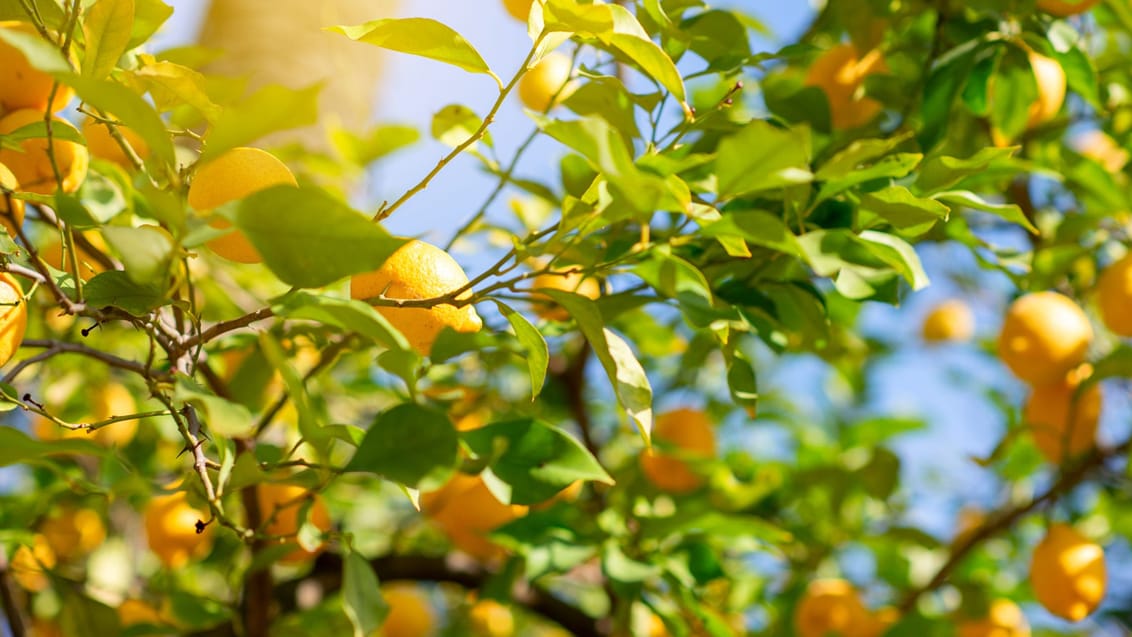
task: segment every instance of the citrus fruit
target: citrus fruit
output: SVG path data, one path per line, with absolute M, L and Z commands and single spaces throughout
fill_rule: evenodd
M 57 562 L 55 554 L 46 538 L 40 534 L 36 534 L 33 538 L 31 545 L 20 545 L 11 558 L 9 566 L 9 572 L 19 585 L 25 590 L 32 592 L 44 591 L 50 583 L 46 571 L 54 567 Z
M 1092 374 L 1092 366 L 1085 364 L 1067 374 L 1062 380 L 1034 386 L 1024 408 L 1023 418 L 1037 447 L 1049 462 L 1059 464 L 1068 457 L 1075 457 L 1093 447 L 1102 405 L 1102 396 L 1100 384 L 1092 384 L 1077 395 L 1077 387 Z
M 42 440 L 71 439 L 88 439 L 104 447 L 125 446 L 135 437 L 138 427 L 138 420 L 125 420 L 102 426 L 92 432 L 81 428 L 67 429 L 46 418 L 41 417 L 36 419 L 34 429 L 37 436 Z M 126 387 L 114 381 L 94 385 L 85 389 L 85 395 L 91 411 L 77 419 L 76 424 L 89 424 L 103 421 L 112 417 L 129 415 L 137 412 L 137 406 L 132 394 Z
M 473 604 L 469 611 L 469 620 L 474 634 L 479 637 L 510 637 L 514 632 L 514 619 L 511 610 L 506 606 L 492 599 L 480 599 Z
M 1059 62 L 1053 59 L 1029 50 L 1028 55 L 1031 66 L 1038 88 L 1038 99 L 1028 108 L 1027 128 L 1032 128 L 1051 119 L 1058 113 L 1065 99 L 1067 82 L 1066 75 Z
M 704 479 L 692 470 L 681 457 L 704 459 L 715 457 L 716 445 L 713 424 L 704 412 L 694 409 L 682 408 L 660 415 L 656 420 L 652 433 L 654 448 L 645 451 L 640 460 L 644 476 L 659 489 L 673 493 L 687 493 L 700 487 Z M 673 447 L 672 451 L 664 450 L 665 445 Z
M 1106 569 L 1103 549 L 1066 524 L 1056 523 L 1051 525 L 1045 537 L 1033 551 L 1030 569 L 1030 582 L 1037 600 L 1052 614 L 1074 622 L 1082 620 L 1096 609 L 1104 597 L 1106 586 Z
M 393 584 L 382 587 L 381 592 L 389 611 L 378 632 L 378 637 L 426 637 L 434 633 L 435 621 L 432 608 L 424 592 L 416 586 L 405 584 Z
M 527 22 L 533 2 L 533 0 L 503 0 L 503 4 L 508 13 L 515 18 L 525 23 Z
M 523 75 L 518 84 L 518 94 L 521 102 L 529 109 L 540 112 L 545 112 L 565 99 L 573 90 L 572 84 L 569 80 L 572 68 L 572 61 L 568 56 L 553 51 L 547 55 Z
M 20 190 L 18 182 L 14 174 L 4 165 L 0 163 L 0 223 L 7 229 L 10 236 L 14 238 L 18 235 L 16 228 L 22 226 L 25 215 L 25 205 L 23 200 L 14 198 L 10 193 Z
M 991 602 L 986 617 L 979 619 L 970 619 L 960 622 L 958 626 L 958 637 L 1029 637 L 1031 633 L 1029 626 L 1021 609 L 1012 601 L 1005 599 L 997 599 Z
M 350 283 L 351 298 L 362 300 L 382 296 L 391 299 L 428 299 L 445 295 L 468 284 L 468 278 L 458 263 L 446 252 L 437 247 L 419 240 L 410 240 L 399 248 L 375 271 L 354 276 Z M 482 321 L 472 305 L 457 307 L 445 303 L 429 308 L 414 308 L 376 307 L 377 311 L 404 335 L 412 347 L 422 355 L 427 355 L 440 332 L 447 327 L 459 332 L 475 332 L 482 328 Z M 470 291 L 459 298 L 464 299 L 470 297 Z
M 837 130 L 855 128 L 866 124 L 880 113 L 882 105 L 876 100 L 863 95 L 863 83 L 869 75 L 885 73 L 889 70 L 879 49 L 873 49 L 861 57 L 853 43 L 844 43 L 833 47 L 820 55 L 808 69 L 805 79 L 805 85 L 818 87 L 825 93 L 829 106 L 832 127 Z
M 90 509 L 64 506 L 52 513 L 39 524 L 39 531 L 46 540 L 59 560 L 66 561 L 87 555 L 102 544 L 106 537 L 106 528 L 100 514 Z
M 1097 299 L 1102 320 L 1108 329 L 1120 336 L 1132 336 L 1132 252 L 1105 268 L 1097 283 Z
M 1086 315 L 1074 301 L 1056 292 L 1045 291 L 1024 295 L 1013 302 L 1007 311 L 997 343 L 999 357 L 1018 378 L 1032 384 L 1042 384 L 1056 381 L 1083 362 L 1094 333 Z
M 111 134 L 107 125 L 88 117 L 82 124 L 82 131 L 87 143 L 87 147 L 91 156 L 114 163 L 128 170 L 132 170 L 134 165 L 121 147 Z M 149 156 L 149 148 L 145 141 L 133 130 L 125 126 L 117 125 L 117 130 L 122 136 L 138 157 L 144 161 Z
M 331 521 L 328 509 L 320 495 L 311 493 L 301 486 L 282 484 L 262 484 L 257 486 L 257 496 L 261 517 L 266 523 L 262 530 L 265 534 L 287 538 L 280 541 L 294 544 L 300 527 L 299 515 L 305 506 L 308 498 L 311 500 L 306 519 L 324 533 L 331 529 Z M 322 550 L 321 546 L 314 551 L 308 551 L 298 545 L 295 550 L 282 557 L 279 561 L 287 563 L 300 562 L 315 556 Z
M 248 147 L 238 147 L 225 152 L 213 159 L 197 167 L 188 192 L 188 204 L 198 211 L 204 213 L 226 203 L 243 199 L 256 192 L 278 185 L 297 186 L 297 181 L 285 164 L 273 155 L 261 149 Z M 244 235 L 237 230 L 207 242 L 208 247 L 224 258 L 241 263 L 259 263 L 262 258 Z M 214 216 L 210 221 L 211 227 L 223 229 L 232 225 L 226 220 Z
M 198 534 L 196 530 L 197 521 L 206 522 L 210 516 L 190 505 L 186 491 L 180 491 L 165 495 L 160 495 L 153 498 L 147 505 L 144 512 L 144 523 L 148 545 L 166 567 L 176 569 L 184 566 L 192 559 L 201 557 L 210 551 L 212 544 L 212 525 L 206 526 L 203 532 Z
M 160 625 L 168 623 L 160 611 L 142 600 L 130 598 L 122 601 L 117 608 L 119 622 L 122 628 L 141 624 L 150 625 Z
M 40 250 L 39 257 L 48 265 L 57 270 L 68 273 L 72 272 L 71 263 L 71 257 L 68 256 L 65 264 L 63 256 L 64 250 L 61 242 L 56 239 Z M 78 258 L 79 275 L 84 282 L 106 269 L 99 260 L 95 259 L 89 252 L 76 243 L 75 252 Z M 88 233 L 84 236 L 98 236 L 94 233 Z
M 593 300 L 597 299 L 601 293 L 601 287 L 599 282 L 578 272 L 571 272 L 566 274 L 546 273 L 538 275 L 533 279 L 532 287 L 535 291 L 531 296 L 536 300 L 533 307 L 535 312 L 544 319 L 556 321 L 569 321 L 570 315 L 566 309 L 553 302 L 547 294 L 536 291 L 541 289 L 552 289 L 571 292 Z
M 1091 129 L 1075 136 L 1071 142 L 1072 147 L 1083 156 L 1094 160 L 1110 172 L 1116 173 L 1120 172 L 1129 160 L 1129 153 L 1115 142 L 1112 137 L 1098 129 Z
M 27 324 L 27 304 L 23 296 L 23 291 L 17 279 L 9 273 L 0 273 L 0 366 L 6 364 L 13 356 L 19 348 L 23 340 Z
M 844 637 L 857 637 L 868 622 L 869 613 L 861 600 L 857 591 L 849 582 L 841 579 L 824 579 L 811 582 L 796 607 L 794 613 L 794 626 L 798 637 L 826 637 L 830 635 L 840 635 Z
M 55 79 L 49 74 L 34 68 L 22 52 L 4 40 L 0 38 L 0 111 L 14 111 L 22 109 L 31 109 L 42 113 L 47 111 L 50 99 L 50 112 L 57 112 L 68 104 L 74 95 L 73 90 L 65 85 L 59 85 L 53 98 L 50 96 Z M 0 29 L 18 32 L 39 37 L 39 33 L 31 23 L 23 21 L 0 21 Z
M 953 299 L 942 302 L 936 306 L 926 317 L 922 327 L 922 336 L 925 341 L 930 342 L 957 341 L 968 341 L 973 337 L 975 325 L 974 316 L 969 306 L 961 300 Z
M 1087 11 L 1101 0 L 1037 0 L 1037 8 L 1042 11 L 1060 17 L 1065 17 L 1078 14 Z
M 0 163 L 6 165 L 18 182 L 21 191 L 50 195 L 56 191 L 57 182 L 48 151 L 49 145 L 53 150 L 55 165 L 59 170 L 61 190 L 68 193 L 75 192 L 86 177 L 89 163 L 89 153 L 84 145 L 54 137 L 50 145 L 45 137 L 23 139 L 19 144 L 22 150 L 0 149 Z M 0 120 L 0 134 L 8 134 L 24 127 L 44 120 L 44 115 L 39 111 L 27 109 L 10 112 Z M 60 118 L 53 117 L 53 131 L 59 128 L 75 129 L 72 125 Z
M 493 495 L 481 477 L 458 473 L 437 491 L 422 494 L 420 500 L 422 512 L 436 523 L 456 548 L 480 560 L 487 561 L 502 556 L 503 549 L 490 541 L 486 536 L 495 529 L 525 514 L 528 508 L 520 505 L 508 505 L 501 502 Z

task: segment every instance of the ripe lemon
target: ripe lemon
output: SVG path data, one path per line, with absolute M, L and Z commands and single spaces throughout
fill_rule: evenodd
M 22 150 L 0 149 L 0 163 L 5 164 L 15 177 L 22 191 L 48 195 L 55 193 L 57 183 L 48 150 L 49 145 L 47 138 L 28 138 L 19 143 Z M 53 149 L 55 164 L 59 170 L 62 190 L 68 193 L 75 192 L 86 177 L 89 164 L 89 153 L 84 145 L 54 138 L 49 146 Z M 43 121 L 44 115 L 39 111 L 27 109 L 10 112 L 0 120 L 0 134 L 7 134 L 31 124 Z M 60 118 L 54 117 L 52 127 L 75 129 L 71 124 Z
M 1067 82 L 1065 73 L 1060 64 L 1055 60 L 1030 50 L 1028 55 L 1038 88 L 1038 98 L 1028 109 L 1027 127 L 1032 128 L 1051 119 L 1058 113 L 1065 99 Z
M 584 296 L 594 301 L 601 295 L 601 285 L 596 279 L 586 277 L 580 272 L 571 272 L 567 274 L 544 273 L 537 276 L 533 279 L 532 288 L 536 290 L 547 288 L 571 292 Z M 566 309 L 553 302 L 548 295 L 536 292 L 531 295 L 536 301 L 533 306 L 536 313 L 545 319 L 555 321 L 564 321 L 569 320 L 570 316 Z
M 352 299 L 368 299 L 383 295 L 391 299 L 427 299 L 445 295 L 467 284 L 469 279 L 458 263 L 446 252 L 437 247 L 419 240 L 411 240 L 400 247 L 375 271 L 354 276 L 349 283 Z M 404 335 L 415 350 L 423 355 L 428 355 L 437 337 L 446 326 L 460 332 L 476 332 L 482 328 L 482 320 L 471 305 L 459 307 L 442 304 L 429 308 L 412 308 L 376 307 L 377 311 Z M 464 299 L 470 297 L 470 292 L 459 298 Z
M 527 22 L 533 2 L 533 0 L 503 0 L 503 4 L 508 13 L 515 18 L 525 23 Z
M 858 637 L 869 621 L 869 613 L 861 600 L 857 591 L 849 582 L 841 579 L 824 579 L 811 582 L 794 610 L 794 626 L 798 637 L 826 637 L 830 635 L 839 635 L 843 637 Z
M 142 600 L 130 598 L 122 601 L 117 608 L 119 622 L 122 628 L 141 624 L 152 625 L 162 625 L 168 623 L 160 611 Z
M 147 505 L 144 512 L 144 523 L 148 545 L 166 567 L 176 569 L 185 566 L 191 559 L 202 557 L 210 551 L 212 544 L 212 525 L 205 527 L 204 532 L 199 534 L 195 530 L 198 521 L 207 521 L 209 516 L 189 504 L 186 492 L 180 491 L 171 494 L 155 496 Z
M 866 618 L 857 632 L 858 637 L 879 637 L 885 634 L 893 624 L 895 624 L 900 618 L 899 611 L 891 607 L 885 607 L 873 612 L 867 613 Z
M 853 44 L 844 42 L 821 54 L 808 69 L 804 85 L 820 87 L 826 95 L 829 105 L 832 127 L 837 130 L 855 128 L 870 122 L 882 109 L 881 103 L 863 95 L 863 83 L 869 75 L 885 73 L 889 70 L 879 50 L 873 49 L 861 57 Z
M 514 632 L 514 619 L 511 610 L 506 606 L 492 599 L 480 599 L 469 609 L 469 620 L 474 634 L 479 637 L 510 637 Z
M 1027 294 L 1014 301 L 1008 309 L 997 343 L 999 357 L 1018 378 L 1032 384 L 1042 384 L 1057 381 L 1083 362 L 1094 333 L 1086 315 L 1074 301 L 1056 292 L 1045 291 Z
M 996 599 L 990 605 L 987 616 L 981 619 L 961 621 L 958 626 L 958 637 L 1030 637 L 1030 628 L 1021 609 L 1012 601 L 1005 599 Z
M 1067 457 L 1077 456 L 1094 446 L 1102 404 L 1101 388 L 1099 384 L 1093 384 L 1081 393 L 1074 404 L 1073 399 L 1076 389 L 1092 372 L 1092 366 L 1084 364 L 1061 380 L 1034 387 L 1023 411 L 1023 416 L 1036 445 L 1049 462 L 1059 464 Z
M 1100 276 L 1097 286 L 1097 300 L 1103 322 L 1112 332 L 1121 336 L 1132 336 L 1132 251 L 1105 269 Z
M 692 470 L 685 461 L 679 457 L 710 458 L 716 455 L 716 444 L 713 424 L 704 412 L 694 409 L 682 408 L 660 415 L 656 420 L 652 434 L 654 443 L 667 443 L 676 449 L 674 453 L 655 448 L 646 451 L 640 458 L 641 466 L 644 476 L 659 489 L 673 493 L 688 493 L 700 487 L 704 479 Z
M 47 588 L 49 581 L 46 571 L 54 567 L 57 562 L 55 554 L 46 538 L 39 534 L 35 534 L 31 545 L 21 545 L 16 551 L 10 560 L 9 571 L 13 578 L 24 589 L 31 592 L 40 592 Z
M 245 198 L 254 193 L 278 185 L 298 186 L 295 177 L 283 162 L 264 150 L 247 147 L 239 147 L 228 151 L 197 168 L 188 192 L 188 204 L 199 212 L 206 212 L 223 204 Z M 244 235 L 237 230 L 207 243 L 208 247 L 224 258 L 241 263 L 260 263 L 262 258 Z M 209 222 L 213 228 L 227 228 L 231 225 L 227 220 L 215 217 Z
M 45 263 L 55 269 L 67 273 L 71 273 L 71 259 L 69 255 L 64 263 L 62 242 L 55 240 L 40 250 L 39 256 Z M 107 269 L 86 250 L 76 244 L 75 249 L 79 266 L 79 275 L 85 283 L 98 273 L 103 272 Z M 94 233 L 85 233 L 88 238 L 99 236 Z
M 1119 173 L 1127 163 L 1129 159 L 1129 152 L 1118 145 L 1109 135 L 1098 129 L 1092 129 L 1081 133 L 1074 137 L 1071 143 L 1074 149 L 1083 156 L 1092 159 L 1100 164 L 1108 171 L 1114 173 Z
M 87 555 L 103 543 L 106 536 L 106 528 L 100 514 L 90 509 L 64 506 L 51 514 L 40 523 L 39 531 L 46 540 L 59 560 L 64 562 Z
M 128 170 L 132 170 L 134 166 L 122 148 L 110 133 L 108 126 L 88 117 L 83 123 L 82 130 L 91 156 L 114 163 Z M 116 126 L 118 131 L 140 159 L 145 160 L 149 155 L 149 148 L 145 141 L 133 130 L 124 126 Z
M 52 76 L 33 67 L 23 53 L 3 40 L 0 40 L 0 111 L 14 111 L 24 109 L 31 109 L 42 113 L 48 111 L 48 103 L 54 81 Z M 73 89 L 64 85 L 60 85 L 50 103 L 50 112 L 57 112 L 66 106 L 74 96 Z M 22 21 L 0 21 L 0 29 L 19 32 L 39 37 L 38 32 L 31 23 Z
M 518 90 L 520 101 L 529 109 L 540 112 L 544 112 L 566 99 L 573 90 L 573 84 L 569 80 L 572 68 L 571 59 L 564 54 L 553 52 L 547 55 L 532 68 L 528 69 L 519 81 Z
M 968 341 L 973 337 L 975 326 L 974 316 L 969 306 L 961 300 L 951 299 L 936 306 L 927 316 L 922 327 L 922 336 L 925 341 L 930 342 L 957 341 Z
M 488 561 L 503 555 L 503 549 L 488 540 L 486 536 L 495 529 L 525 514 L 528 508 L 520 505 L 508 505 L 501 502 L 493 495 L 481 477 L 458 473 L 438 490 L 422 494 L 420 500 L 421 510 L 439 526 L 456 548 L 482 561 Z
M 378 631 L 378 637 L 427 637 L 435 632 L 435 621 L 432 608 L 424 592 L 417 586 L 406 584 L 394 584 L 382 587 L 382 596 L 389 608 L 389 612 Z
M 282 484 L 262 484 L 257 487 L 257 496 L 261 517 L 267 522 L 262 531 L 269 535 L 287 538 L 281 542 L 294 543 L 300 527 L 299 515 L 310 492 L 301 486 Z M 324 533 L 331 529 L 331 521 L 328 509 L 320 495 L 313 493 L 313 500 L 306 518 Z M 298 545 L 295 550 L 278 560 L 285 563 L 294 563 L 304 561 L 317 555 L 323 547 L 310 552 Z
M 1031 560 L 1030 581 L 1037 600 L 1051 613 L 1070 621 L 1080 621 L 1095 610 L 1104 597 L 1106 586 L 1106 569 L 1103 549 L 1066 524 L 1053 524 L 1049 529 L 1046 536 L 1035 549 Z
M 17 237 L 16 228 L 21 227 L 25 216 L 25 205 L 23 201 L 4 191 L 14 192 L 20 190 L 18 181 L 13 173 L 4 165 L 0 163 L 0 223 L 8 230 L 8 234 L 13 238 Z
M 17 279 L 9 273 L 0 273 L 0 366 L 6 364 L 13 356 L 21 345 L 27 327 L 27 304 L 23 296 L 23 291 Z
M 1037 0 L 1037 8 L 1042 11 L 1060 17 L 1065 17 L 1078 14 L 1084 12 L 1099 3 L 1100 0 Z
M 67 429 L 46 418 L 40 417 L 35 420 L 34 431 L 41 440 L 74 439 L 87 439 L 105 447 L 125 446 L 135 437 L 138 427 L 138 420 L 126 420 L 103 426 L 90 433 L 83 429 Z M 92 423 L 104 421 L 112 417 L 134 414 L 138 411 L 132 393 L 124 386 L 115 382 L 108 382 L 87 388 L 85 393 L 90 405 L 90 412 L 76 420 L 80 423 Z

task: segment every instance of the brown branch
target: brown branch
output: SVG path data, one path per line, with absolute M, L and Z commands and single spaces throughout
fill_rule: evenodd
M 1010 528 L 1022 517 L 1040 507 L 1056 500 L 1077 486 L 1093 471 L 1102 466 L 1108 459 L 1126 454 L 1132 446 L 1132 438 L 1115 447 L 1108 449 L 1095 448 L 1064 471 L 1055 482 L 1042 493 L 1029 501 L 991 516 L 984 524 L 973 531 L 954 546 L 947 560 L 927 583 L 908 592 L 896 607 L 902 613 L 906 613 L 912 609 L 921 596 L 943 585 L 954 570 L 970 552 L 983 542 Z
M 20 373 L 29 366 L 58 354 L 69 353 L 77 354 L 101 361 L 109 366 L 132 372 L 145 377 L 154 377 L 161 380 L 167 380 L 171 377 L 166 373 L 149 370 L 144 364 L 126 359 L 77 343 L 73 343 L 48 339 L 28 339 L 21 342 L 21 347 L 36 348 L 42 348 L 47 351 L 22 361 L 11 369 L 3 378 L 3 382 L 9 383 Z
M 203 343 L 207 343 L 220 335 L 246 327 L 254 323 L 274 316 L 273 310 L 269 307 L 264 307 L 239 317 L 214 324 L 208 328 L 188 338 L 184 339 L 179 343 L 176 351 L 181 354 Z
M 243 629 L 245 637 L 269 637 L 274 584 L 272 574 L 269 566 L 261 566 L 254 570 L 249 570 L 245 576 L 245 593 L 242 604 Z M 241 490 L 240 494 L 246 517 L 245 524 L 250 529 L 258 531 L 264 522 L 263 513 L 260 509 L 256 485 L 249 485 Z M 254 453 L 255 440 L 240 438 L 235 441 L 239 455 Z M 250 547 L 254 555 L 265 549 L 267 545 L 266 541 L 258 532 L 250 538 Z

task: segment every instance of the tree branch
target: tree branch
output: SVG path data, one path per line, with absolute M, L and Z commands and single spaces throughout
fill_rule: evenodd
M 36 348 L 42 348 L 46 351 L 21 361 L 16 365 L 3 377 L 2 382 L 9 383 L 25 369 L 31 365 L 56 355 L 66 353 L 79 354 L 97 360 L 110 366 L 132 372 L 145 377 L 153 377 L 160 380 L 166 380 L 170 378 L 169 374 L 148 369 L 144 364 L 119 357 L 81 344 L 47 339 L 28 339 L 21 342 L 21 347 Z

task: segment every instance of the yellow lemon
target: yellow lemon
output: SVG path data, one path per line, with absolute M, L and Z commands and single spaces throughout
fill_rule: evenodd
M 510 637 L 514 632 L 514 619 L 511 610 L 506 606 L 494 600 L 488 599 L 480 599 L 469 609 L 469 619 L 474 634 L 480 637 Z
M 1115 142 L 1112 137 L 1097 129 L 1092 129 L 1079 134 L 1072 139 L 1071 145 L 1083 156 L 1094 160 L 1110 172 L 1119 173 L 1127 163 L 1129 159 L 1129 153 Z
M 1103 322 L 1113 333 L 1122 336 L 1132 336 L 1132 251 L 1122 258 L 1109 266 L 1102 272 L 1097 285 L 1097 300 Z
M 210 551 L 212 544 L 212 525 L 207 526 L 201 534 L 196 532 L 197 521 L 206 522 L 210 516 L 190 505 L 186 493 L 180 491 L 171 494 L 155 496 L 147 505 L 144 512 L 144 523 L 148 545 L 167 568 L 176 569 L 185 566 L 192 559 L 201 557 Z
M 520 101 L 528 108 L 535 111 L 544 112 L 566 99 L 573 90 L 573 85 L 569 80 L 572 68 L 571 58 L 561 53 L 552 52 L 539 61 L 535 66 L 527 70 L 519 81 L 518 90 Z
M 272 536 L 279 536 L 286 539 L 281 541 L 293 543 L 300 527 L 299 514 L 305 505 L 305 500 L 309 497 L 313 499 L 306 518 L 321 531 L 325 532 L 331 529 L 331 519 L 325 503 L 319 494 L 310 494 L 304 487 L 284 484 L 262 484 L 257 487 L 257 495 L 261 517 L 266 523 L 262 532 Z M 310 552 L 298 545 L 295 550 L 281 558 L 280 562 L 291 563 L 304 561 L 317 555 L 323 547 Z
M 362 300 L 382 296 L 391 299 L 405 300 L 434 298 L 446 295 L 468 284 L 467 276 L 461 267 L 447 252 L 423 241 L 411 240 L 400 247 L 375 271 L 354 276 L 350 283 L 351 298 Z M 415 308 L 375 307 L 381 314 L 406 337 L 412 347 L 422 355 L 427 355 L 440 332 L 447 326 L 459 332 L 476 332 L 482 328 L 482 320 L 471 305 L 459 307 L 443 304 L 428 308 Z M 470 292 L 459 298 L 464 299 L 470 296 Z
M 60 84 L 52 99 L 51 92 L 55 79 L 49 74 L 34 68 L 22 52 L 0 38 L 0 111 L 14 111 L 24 109 L 31 109 L 42 114 L 48 110 L 49 102 L 51 112 L 57 112 L 66 106 L 74 96 L 73 90 L 69 87 Z M 0 21 L 0 29 L 23 33 L 40 37 L 38 32 L 31 23 L 23 21 Z
M 956 299 L 951 299 L 937 305 L 927 316 L 922 327 L 922 336 L 925 341 L 930 342 L 957 341 L 968 341 L 973 337 L 975 326 L 974 316 L 969 306 L 963 301 Z
M 1027 294 L 1014 301 L 1008 309 L 997 343 L 999 357 L 1018 378 L 1032 384 L 1042 384 L 1056 381 L 1083 362 L 1094 333 L 1086 315 L 1074 301 L 1056 292 L 1046 291 Z
M 1038 601 L 1051 613 L 1073 622 L 1082 620 L 1096 609 L 1104 597 L 1106 586 L 1106 567 L 1102 548 L 1089 540 L 1068 525 L 1059 523 L 1051 525 L 1046 536 L 1034 550 L 1030 568 L 1030 582 Z
M 525 23 L 527 22 L 533 2 L 533 0 L 503 0 L 503 4 L 508 13 L 515 18 Z
M 996 599 L 991 603 L 986 617 L 979 619 L 961 621 L 958 626 L 958 637 L 1029 637 L 1031 633 L 1029 626 L 1021 609 L 1012 601 L 1005 599 Z
M 702 486 L 703 478 L 692 470 L 684 460 L 672 454 L 697 458 L 713 458 L 716 453 L 716 444 L 713 424 L 704 412 L 694 409 L 682 408 L 660 415 L 656 420 L 652 433 L 654 445 L 667 443 L 675 448 L 675 453 L 655 448 L 646 451 L 640 458 L 643 475 L 659 489 L 673 493 L 688 493 Z
M 25 215 L 25 205 L 23 200 L 14 198 L 11 193 L 20 190 L 19 184 L 14 174 L 4 165 L 0 163 L 0 223 L 7 229 L 10 236 L 15 238 L 19 235 L 15 229 L 22 226 Z
M 1096 433 L 1102 405 L 1102 396 L 1100 384 L 1094 384 L 1081 392 L 1074 404 L 1073 398 L 1077 387 L 1092 374 L 1092 366 L 1084 364 L 1060 380 L 1034 387 L 1024 407 L 1023 416 L 1036 445 L 1049 462 L 1059 464 L 1067 457 L 1078 456 L 1095 445 Z
M 435 629 L 435 621 L 430 603 L 424 593 L 416 586 L 405 584 L 393 584 L 382 587 L 382 596 L 389 608 L 389 612 L 377 633 L 376 637 L 427 637 L 433 634 Z
M 566 309 L 553 302 L 547 294 L 537 292 L 541 289 L 552 289 L 566 291 L 581 295 L 595 301 L 601 295 L 601 287 L 599 282 L 578 272 L 571 272 L 567 274 L 546 273 L 538 275 L 533 279 L 532 288 L 536 291 L 531 295 L 535 300 L 534 309 L 537 314 L 547 320 L 560 321 L 569 320 L 570 316 Z
M 13 356 L 19 348 L 25 334 L 27 323 L 27 303 L 23 296 L 23 291 L 17 279 L 9 273 L 0 273 L 0 366 L 6 364 Z
M 198 211 L 205 212 L 229 202 L 243 199 L 256 192 L 278 185 L 297 186 L 297 181 L 286 165 L 272 154 L 258 148 L 240 147 L 225 152 L 197 168 L 188 192 L 188 204 Z M 208 247 L 224 258 L 241 263 L 259 263 L 262 258 L 244 235 L 237 230 L 208 242 Z M 226 220 L 214 217 L 209 224 L 216 228 L 228 228 L 231 224 Z
M 129 598 L 122 601 L 117 608 L 120 626 L 124 628 L 140 624 L 153 625 L 169 624 L 160 611 L 142 600 Z
M 1031 128 L 1050 120 L 1058 113 L 1065 99 L 1067 83 L 1065 72 L 1058 61 L 1029 50 L 1028 55 L 1038 88 L 1038 98 L 1028 109 L 1027 127 Z
M 795 631 L 799 637 L 826 637 L 830 635 L 840 635 L 844 637 L 856 637 L 861 629 L 868 621 L 869 614 L 855 588 L 847 581 L 840 579 L 824 579 L 811 582 L 795 609 L 794 616 Z
M 106 528 L 100 514 L 90 509 L 64 506 L 51 514 L 40 523 L 39 530 L 59 560 L 66 561 L 87 555 L 103 543 L 106 536 Z
M 9 569 L 11 575 L 22 588 L 31 592 L 37 592 L 45 590 L 50 582 L 45 571 L 54 567 L 57 562 L 55 554 L 46 538 L 40 534 L 36 534 L 31 545 L 21 545 L 16 551 L 10 560 Z
M 48 195 L 53 194 L 56 190 L 57 183 L 51 157 L 48 153 L 49 146 L 53 151 L 55 165 L 59 170 L 61 190 L 68 193 L 75 192 L 86 177 L 89 164 L 89 153 L 85 146 L 74 142 L 61 140 L 55 137 L 50 144 L 45 137 L 26 139 L 19 143 L 21 150 L 0 149 L 0 163 L 6 165 L 16 179 L 22 191 Z M 10 112 L 0 120 L 0 134 L 8 134 L 24 127 L 44 120 L 43 112 L 26 109 Z M 74 130 L 73 126 L 61 118 L 53 117 L 52 122 L 53 130 L 64 128 Z
M 114 163 L 128 170 L 132 170 L 134 165 L 121 147 L 111 134 L 107 125 L 90 118 L 83 121 L 82 130 L 91 156 Z M 149 148 L 145 141 L 133 130 L 124 126 L 116 126 L 118 131 L 140 159 L 145 160 L 149 155 Z
M 888 69 L 885 60 L 878 49 L 874 49 L 861 56 L 852 43 L 842 43 L 822 53 L 808 69 L 804 85 L 819 87 L 825 94 L 829 104 L 832 127 L 837 130 L 855 128 L 870 122 L 882 109 L 882 104 L 876 100 L 863 95 L 863 83 L 869 75 L 887 73 Z
M 495 529 L 525 514 L 528 508 L 520 505 L 508 505 L 501 502 L 493 495 L 481 477 L 458 473 L 439 489 L 420 496 L 421 511 L 436 523 L 458 549 L 482 561 L 489 561 L 502 555 L 504 550 L 485 537 Z

